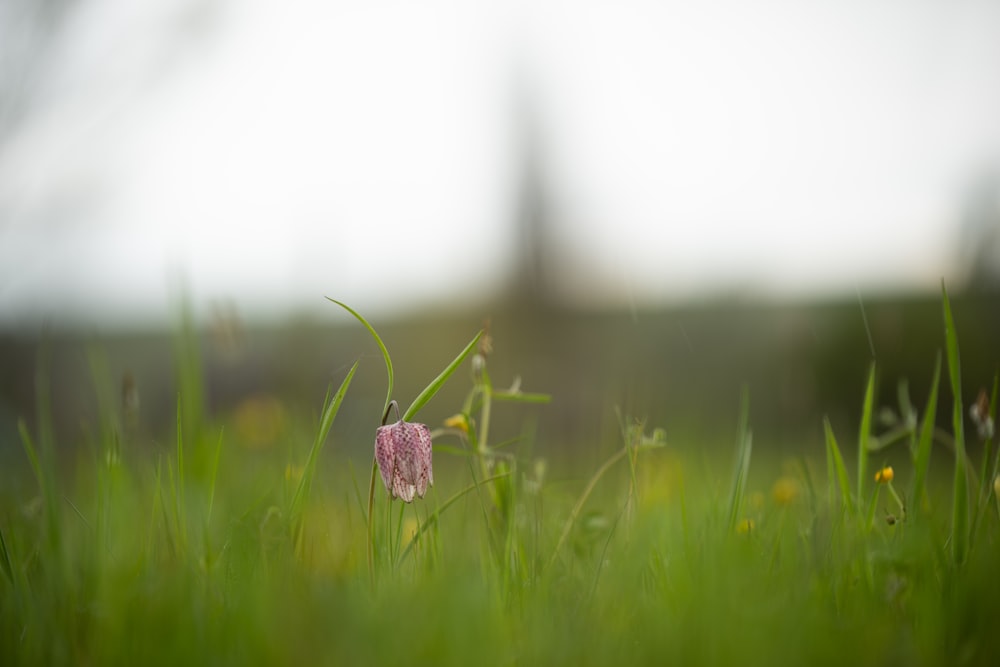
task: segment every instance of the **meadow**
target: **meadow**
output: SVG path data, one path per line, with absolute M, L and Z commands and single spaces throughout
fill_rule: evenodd
M 4 470 L 0 497 L 0 660 L 4 664 L 613 664 L 753 665 L 757 664 L 1000 665 L 1000 483 L 995 438 L 998 385 L 978 396 L 962 396 L 959 338 L 948 295 L 942 290 L 942 354 L 927 350 L 933 376 L 927 396 L 912 396 L 901 381 L 895 406 L 876 405 L 876 382 L 887 382 L 875 360 L 858 391 L 855 430 L 839 431 L 821 415 L 824 455 L 766 456 L 753 431 L 753 395 L 744 389 L 739 405 L 706 406 L 705 419 L 723 409 L 739 416 L 726 456 L 672 437 L 670 427 L 620 413 L 616 439 L 599 443 L 603 461 L 592 467 L 544 458 L 521 433 L 494 428 L 493 410 L 546 409 L 545 387 L 493 386 L 489 332 L 470 332 L 470 339 L 415 396 L 396 396 L 393 359 L 373 324 L 343 303 L 378 353 L 342 370 L 313 419 L 294 419 L 282 426 L 293 445 L 250 457 L 248 448 L 284 418 L 262 402 L 234 421 L 207 413 L 197 340 L 188 322 L 175 334 L 176 421 L 167 450 L 136 449 L 128 393 L 118 402 L 98 353 L 91 360 L 99 413 L 80 447 L 72 451 L 56 442 L 51 416 L 52 392 L 40 362 L 35 423 L 18 425 L 27 476 Z M 468 391 L 442 423 L 428 425 L 433 445 L 433 485 L 411 503 L 392 498 L 373 457 L 340 456 L 329 435 L 339 413 L 371 409 L 371 447 L 380 424 L 415 423 L 444 386 L 464 383 Z M 385 365 L 386 395 L 359 397 L 351 387 L 360 362 Z M 402 459 L 384 455 L 381 462 L 403 471 L 402 492 L 423 490 Z

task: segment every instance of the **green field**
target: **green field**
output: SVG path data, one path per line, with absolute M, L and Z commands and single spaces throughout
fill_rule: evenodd
M 592 444 L 602 456 L 543 458 L 525 429 L 506 432 L 513 414 L 546 410 L 546 387 L 493 386 L 489 334 L 470 330 L 468 346 L 454 350 L 422 392 L 399 397 L 388 350 L 360 314 L 354 322 L 369 334 L 373 353 L 358 363 L 385 366 L 385 394 L 362 396 L 352 384 L 356 366 L 343 369 L 313 419 L 261 398 L 226 416 L 208 415 L 197 339 L 187 324 L 175 335 L 176 425 L 158 448 L 138 447 L 127 399 L 120 405 L 100 353 L 90 355 L 98 415 L 77 449 L 56 442 L 44 358 L 39 365 L 35 421 L 18 425 L 22 457 L 0 476 L 0 664 L 110 664 L 705 664 L 1000 665 L 1000 484 L 990 424 L 996 423 L 997 383 L 982 396 L 961 396 L 960 351 L 950 303 L 942 293 L 942 346 L 927 396 L 911 396 L 903 384 L 891 409 L 877 404 L 878 363 L 858 387 L 853 430 L 842 430 L 816 415 L 826 437 L 824 450 L 778 457 L 754 439 L 753 396 L 745 390 L 739 404 L 705 406 L 705 419 L 739 418 L 726 452 L 672 436 L 669 427 L 619 413 L 617 437 Z M 370 445 L 392 399 L 406 422 L 420 423 L 424 406 L 455 395 L 454 387 L 467 389 L 444 423 L 429 424 L 434 442 L 434 486 L 411 504 L 390 499 L 371 457 L 349 457 L 330 433 L 338 416 L 370 410 Z

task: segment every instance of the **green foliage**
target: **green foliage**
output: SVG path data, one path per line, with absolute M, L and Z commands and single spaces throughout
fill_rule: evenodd
M 425 389 L 421 391 L 404 413 L 402 419 L 410 422 L 416 415 L 433 397 L 476 347 L 484 332 L 480 330 L 463 350 Z
M 436 490 L 410 505 L 380 499 L 376 512 L 367 507 L 342 448 L 324 448 L 339 410 L 353 409 L 347 393 L 359 364 L 352 365 L 336 393 L 328 389 L 318 423 L 298 424 L 290 431 L 310 445 L 300 468 L 303 447 L 252 455 L 223 437 L 225 422 L 202 415 L 201 431 L 220 434 L 205 451 L 189 431 L 183 395 L 178 399 L 176 444 L 109 458 L 118 438 L 114 414 L 101 415 L 99 441 L 75 466 L 55 466 L 55 435 L 44 413 L 35 435 L 20 423 L 22 446 L 35 481 L 0 497 L 0 664 L 614 664 L 995 664 L 1000 650 L 993 624 L 1000 613 L 1000 520 L 989 499 L 999 462 L 985 443 L 975 517 L 962 528 L 956 508 L 967 493 L 957 340 L 946 294 L 943 298 L 953 406 L 956 476 L 946 480 L 931 462 L 940 360 L 919 418 L 900 388 L 901 421 L 880 437 L 874 431 L 875 369 L 871 367 L 862 404 L 858 454 L 893 457 L 892 444 L 909 440 L 909 456 L 896 465 L 894 480 L 859 465 L 859 487 L 854 491 L 830 420 L 823 420 L 828 493 L 813 487 L 811 451 L 789 465 L 756 452 L 752 474 L 749 393 L 741 394 L 733 477 L 721 481 L 719 456 L 667 440 L 667 431 L 619 416 L 622 442 L 580 442 L 575 462 L 549 473 L 524 433 L 504 434 L 501 422 L 490 425 L 494 400 L 522 404 L 508 407 L 531 411 L 549 396 L 492 386 L 487 335 L 479 332 L 405 412 L 410 419 L 473 353 L 472 387 L 447 428 L 434 429 Z M 904 483 L 922 510 L 908 513 L 893 483 Z M 391 361 L 375 330 L 366 324 L 384 354 L 391 389 Z M 368 548 L 378 566 L 377 578 L 364 559 Z M 988 410 L 996 416 L 996 379 Z
M 293 523 L 293 534 L 297 547 L 301 547 L 301 513 L 305 502 L 310 490 L 316 470 L 317 462 L 335 418 L 340 408 L 358 366 L 359 362 L 355 362 L 347 374 L 341 385 L 331 401 L 329 388 L 325 399 L 320 423 L 314 440 L 309 452 L 305 467 L 289 506 L 288 515 Z

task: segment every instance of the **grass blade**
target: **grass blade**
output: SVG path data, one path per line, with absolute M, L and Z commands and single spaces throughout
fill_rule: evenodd
M 858 473 L 857 488 L 859 503 L 865 496 L 864 490 L 868 471 L 868 465 L 872 417 L 874 401 L 876 365 L 873 361 L 870 368 L 864 401 L 859 431 L 858 448 Z
M 448 379 L 475 348 L 484 331 L 480 330 L 460 354 L 425 388 L 414 400 L 404 413 L 402 419 L 409 422 L 426 403 L 430 401 Z
M 546 404 L 551 401 L 551 395 L 543 393 L 529 393 L 501 391 L 494 391 L 491 396 L 496 400 L 501 401 L 527 403 Z
M 187 544 L 187 533 L 185 487 L 185 472 L 183 439 L 181 394 L 178 394 L 177 407 L 177 437 L 176 450 L 178 474 L 178 480 L 174 497 L 176 504 L 176 516 L 179 540 L 183 549 Z
M 317 434 L 309 453 L 306 465 L 290 505 L 289 515 L 294 521 L 301 512 L 305 499 L 309 492 L 319 456 L 335 418 L 360 362 L 355 362 L 349 371 L 332 400 L 328 394 L 324 404 L 324 409 Z
M 39 486 L 45 505 L 46 524 L 50 545 L 55 553 L 59 552 L 60 537 L 57 510 L 53 481 L 48 469 L 43 463 L 38 450 L 23 420 L 18 420 L 18 428 L 23 446 Z
M 942 280 L 942 298 L 949 377 L 953 396 L 953 422 L 955 453 L 955 469 L 953 489 L 953 512 L 951 545 L 954 562 L 959 565 L 965 562 L 967 555 L 969 535 L 968 486 L 961 391 L 961 382 L 959 348 L 950 302 Z
M 224 433 L 224 427 L 220 432 L 213 459 L 209 483 L 209 495 L 206 520 L 206 524 L 210 521 L 215 497 L 218 470 Z
M 592 477 L 575 505 L 565 523 L 552 555 L 546 565 L 545 570 L 549 570 L 554 563 L 568 537 L 572 527 L 579 515 L 585 503 L 601 478 L 612 466 L 628 454 L 628 447 L 626 446 L 610 457 Z
M 15 583 L 14 572 L 11 559 L 4 534 L 2 528 L 0 528 L 0 567 L 13 585 Z
M 842 455 L 828 418 L 824 418 L 824 428 L 826 444 L 831 505 L 834 492 L 835 479 L 840 491 L 842 508 L 846 507 L 851 512 L 855 511 L 848 476 Z
M 735 528 L 739 518 L 749 465 L 752 446 L 752 435 L 749 429 L 749 389 L 744 385 L 741 394 L 741 405 L 737 444 L 737 455 L 730 497 L 728 519 L 728 529 L 731 533 Z
M 919 508 L 926 494 L 925 484 L 931 455 L 936 417 L 941 364 L 941 356 L 939 352 L 936 359 L 930 392 L 921 422 L 918 442 L 914 460 L 915 475 L 912 494 L 914 505 Z
M 356 318 L 369 332 L 377 344 L 383 356 L 387 372 L 388 381 L 387 394 L 383 408 L 380 417 L 386 413 L 390 403 L 394 384 L 394 373 L 391 358 L 387 349 L 382 340 L 374 328 L 365 318 L 352 308 L 341 302 L 328 297 L 324 297 L 328 300 L 344 309 Z

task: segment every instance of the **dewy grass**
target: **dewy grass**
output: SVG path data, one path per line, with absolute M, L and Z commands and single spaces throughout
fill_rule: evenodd
M 224 418 L 201 414 L 202 440 L 189 431 L 183 394 L 176 405 L 179 427 L 151 448 L 129 447 L 116 458 L 116 415 L 100 415 L 97 441 L 74 458 L 70 442 L 56 442 L 51 423 L 21 424 L 25 482 L 0 488 L 0 664 L 716 664 L 997 664 L 1000 650 L 995 621 L 1000 615 L 1000 491 L 994 491 L 999 459 L 983 439 L 969 441 L 969 451 L 983 443 L 980 484 L 964 486 L 965 434 L 954 432 L 956 471 L 940 469 L 931 451 L 939 375 L 936 371 L 920 416 L 899 396 L 906 426 L 881 433 L 875 415 L 874 371 L 869 372 L 860 409 L 859 455 L 879 451 L 856 488 L 829 420 L 816 421 L 816 435 L 825 439 L 788 466 L 767 457 L 762 427 L 750 470 L 749 393 L 741 397 L 734 463 L 644 424 L 621 419 L 622 442 L 572 443 L 597 457 L 594 466 L 540 463 L 529 442 L 489 415 L 495 400 L 517 401 L 521 410 L 545 409 L 546 395 L 492 387 L 489 334 L 478 334 L 415 401 L 409 420 L 462 365 L 472 367 L 472 385 L 464 401 L 443 412 L 456 415 L 446 427 L 432 428 L 435 486 L 409 505 L 379 492 L 368 509 L 334 425 L 336 415 L 365 405 L 351 385 L 358 363 L 325 399 L 317 423 L 296 423 L 289 433 L 307 445 L 255 457 L 237 449 Z M 943 295 L 949 379 L 953 381 L 953 432 L 966 415 L 958 393 L 958 342 L 948 296 Z M 960 503 L 975 485 L 978 508 L 962 528 Z M 186 355 L 184 376 L 201 383 L 195 355 Z M 996 419 L 996 388 L 979 420 Z M 370 548 L 379 572 L 372 588 L 366 555 Z M 364 447 L 375 446 L 377 414 Z M 892 448 L 909 437 L 909 452 Z M 825 458 L 827 491 L 820 482 Z

